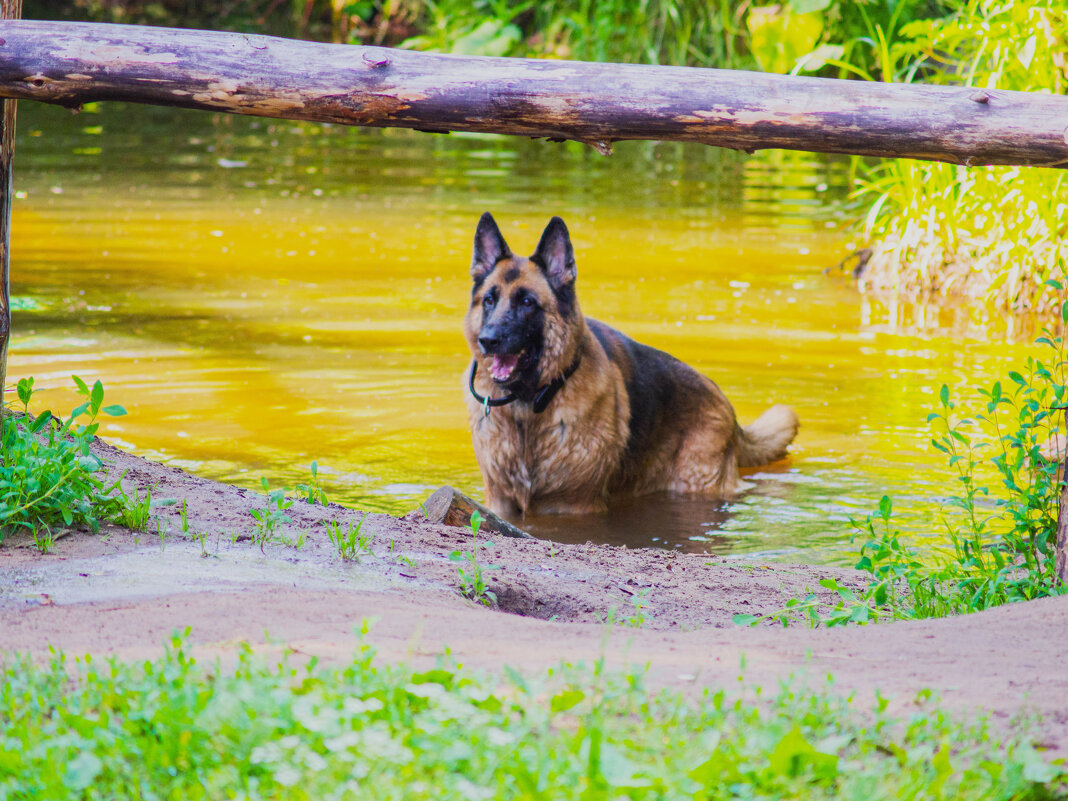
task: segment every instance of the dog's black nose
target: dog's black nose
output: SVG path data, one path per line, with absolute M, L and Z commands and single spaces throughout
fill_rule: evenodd
M 492 353 L 500 346 L 500 340 L 498 337 L 490 336 L 479 336 L 478 341 L 481 348 L 484 353 Z

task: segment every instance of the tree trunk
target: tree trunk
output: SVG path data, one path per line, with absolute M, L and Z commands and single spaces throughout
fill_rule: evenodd
M 11 324 L 10 291 L 10 236 L 11 206 L 13 198 L 12 171 L 16 109 L 16 100 L 10 99 L 2 102 L 0 109 L 0 407 L 5 400 L 7 356 Z M 22 0 L 0 0 L 0 20 L 17 20 L 22 16 Z
M 0 96 L 76 106 L 91 100 L 120 100 L 262 116 L 380 127 L 402 127 L 436 132 L 473 131 L 582 141 L 607 154 L 613 141 L 635 139 L 689 141 L 749 151 L 766 148 L 928 159 L 969 165 L 1010 164 L 1061 167 L 1068 165 L 1068 97 L 959 87 L 889 84 L 710 69 L 457 56 L 372 47 L 324 44 L 234 33 L 83 23 L 19 21 L 0 23 Z

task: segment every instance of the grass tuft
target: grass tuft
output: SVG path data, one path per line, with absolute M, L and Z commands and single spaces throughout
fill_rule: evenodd
M 372 551 L 373 537 L 371 533 L 361 533 L 364 524 L 367 520 L 366 513 L 358 522 L 350 521 L 344 532 L 339 521 L 324 521 L 330 541 L 341 558 L 346 561 L 360 562 L 362 556 L 373 555 Z

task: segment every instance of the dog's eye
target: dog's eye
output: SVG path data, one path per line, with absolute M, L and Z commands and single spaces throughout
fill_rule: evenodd
M 490 308 L 494 306 L 496 302 L 496 297 L 492 294 L 487 294 L 483 299 L 483 307 Z
M 530 308 L 535 306 L 536 302 L 533 296 L 529 295 L 524 295 L 520 300 L 520 304 L 525 307 Z

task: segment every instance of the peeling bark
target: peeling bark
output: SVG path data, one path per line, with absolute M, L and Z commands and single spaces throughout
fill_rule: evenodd
M 581 141 L 607 154 L 613 141 L 637 139 L 689 141 L 748 151 L 775 148 L 935 160 L 967 165 L 1008 164 L 1068 167 L 1068 98 L 1032 93 L 835 80 L 724 70 L 444 55 L 383 48 L 324 44 L 234 33 L 83 23 L 0 21 L 0 97 L 38 100 L 76 108 L 88 101 L 119 100 L 262 116 L 377 127 L 402 127 L 434 132 L 473 131 Z

